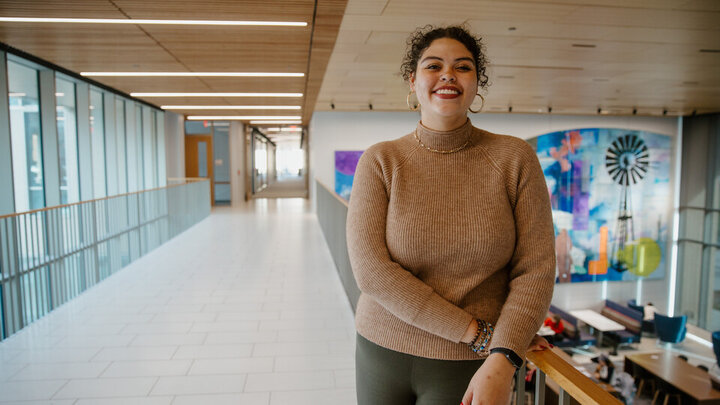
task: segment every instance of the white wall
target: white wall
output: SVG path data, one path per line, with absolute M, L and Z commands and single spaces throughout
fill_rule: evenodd
M 169 111 L 164 111 L 164 119 L 166 162 L 166 176 L 169 178 L 181 178 L 185 177 L 185 154 L 184 131 L 184 120 L 183 116 Z
M 374 143 L 398 138 L 412 132 L 420 118 L 417 112 L 369 112 L 315 112 L 309 129 L 310 153 L 310 197 L 314 204 L 316 179 L 334 190 L 334 151 L 339 150 L 364 150 Z M 517 136 L 526 139 L 550 132 L 580 128 L 619 128 L 648 131 L 673 137 L 673 149 L 677 148 L 678 118 L 665 117 L 568 116 L 547 114 L 488 114 L 469 114 L 474 126 L 493 132 Z M 599 309 L 604 298 L 623 302 L 628 299 L 635 298 L 642 302 L 650 301 L 667 314 L 671 257 L 666 257 L 666 277 L 662 280 L 627 282 L 582 283 L 556 285 L 552 303 L 566 309 L 591 308 Z M 675 189 L 675 167 L 671 166 L 671 190 Z M 672 224 L 673 211 L 669 208 L 666 222 Z M 667 241 L 666 252 L 671 252 L 671 241 Z M 674 150 L 671 156 L 677 156 Z M 674 166 L 680 162 L 671 162 Z

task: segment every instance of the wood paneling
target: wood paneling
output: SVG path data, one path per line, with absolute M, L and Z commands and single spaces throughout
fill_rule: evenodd
M 305 21 L 308 27 L 189 26 L 171 25 L 117 25 L 38 23 L 0 23 L 0 41 L 75 72 L 90 71 L 170 71 L 287 72 L 306 73 L 302 78 L 177 78 L 97 77 L 92 79 L 127 93 L 138 92 L 282 92 L 305 93 L 304 98 L 145 98 L 155 105 L 164 104 L 220 105 L 224 104 L 301 105 L 305 111 L 243 111 L 241 115 L 303 115 L 307 124 L 311 116 L 345 8 L 346 0 L 319 1 L 304 0 L 255 1 L 213 0 L 209 1 L 169 0 L 151 1 L 139 0 L 87 1 L 72 0 L 14 1 L 0 0 L 0 16 L 20 17 L 118 18 L 157 19 Z M 216 115 L 228 114 L 239 115 L 238 111 L 183 111 L 189 114 Z
M 632 114 L 633 107 L 643 114 L 660 115 L 665 108 L 671 115 L 720 111 L 720 53 L 701 53 L 699 49 L 720 49 L 720 7 L 717 2 L 699 0 L 625 1 L 574 0 L 554 1 L 532 0 L 492 1 L 463 0 L 446 2 L 400 0 L 374 1 L 350 0 L 316 106 L 316 110 L 330 110 L 331 101 L 339 111 L 368 110 L 368 103 L 372 103 L 374 110 L 406 110 L 405 99 L 409 88 L 398 75 L 407 37 L 416 27 L 428 24 L 455 24 L 467 21 L 472 30 L 483 36 L 490 62 L 490 80 L 485 109 L 489 111 L 507 111 L 509 105 L 516 112 L 546 112 L 549 106 L 557 113 L 594 114 L 599 107 L 614 114 Z M 573 44 L 595 46 L 578 47 Z
M 539 112 L 551 107 L 556 113 L 591 114 L 601 108 L 614 114 L 631 114 L 634 107 L 639 113 L 660 115 L 665 108 L 671 115 L 720 111 L 720 53 L 701 53 L 700 49 L 720 49 L 720 3 L 713 0 L 502 0 L 457 0 L 446 2 L 423 0 L 281 0 L 275 1 L 117 0 L 109 1 L 63 0 L 0 0 L 0 16 L 307 21 L 308 27 L 261 27 L 0 23 L 0 41 L 73 71 L 269 71 L 306 73 L 304 78 L 97 78 L 93 79 L 125 92 L 305 92 L 303 99 L 247 98 L 146 98 L 152 104 L 302 104 L 303 123 L 307 124 L 314 110 L 330 110 L 331 101 L 339 111 L 367 110 L 370 102 L 375 110 L 404 111 L 408 88 L 398 74 L 407 35 L 420 25 L 467 22 L 474 31 L 483 35 L 488 50 L 490 81 L 485 111 L 494 111 Z M 285 111 L 269 115 L 287 115 Z

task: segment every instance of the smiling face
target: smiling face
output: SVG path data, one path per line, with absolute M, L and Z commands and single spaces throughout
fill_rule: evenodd
M 416 70 L 410 77 L 411 90 L 415 91 L 421 106 L 421 118 L 423 125 L 436 130 L 451 130 L 459 127 L 466 122 L 468 109 L 471 105 L 476 95 L 478 88 L 477 74 L 473 57 L 470 51 L 459 41 L 449 38 L 441 38 L 432 42 L 420 57 Z

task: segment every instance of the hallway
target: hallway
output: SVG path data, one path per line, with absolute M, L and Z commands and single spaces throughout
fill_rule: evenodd
M 277 180 L 255 194 L 253 198 L 303 198 L 307 197 L 307 190 L 305 177 L 291 177 L 280 180 Z
M 47 404 L 238 404 L 254 405 L 307 404 L 354 404 L 354 329 L 351 309 L 343 291 L 315 215 L 309 211 L 309 201 L 298 199 L 256 199 L 240 207 L 217 207 L 208 218 L 0 344 L 0 403 Z

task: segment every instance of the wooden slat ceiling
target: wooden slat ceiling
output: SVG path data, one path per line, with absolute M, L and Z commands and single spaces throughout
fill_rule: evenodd
M 399 76 L 399 67 L 408 34 L 420 25 L 460 23 L 464 21 L 484 37 L 491 65 L 489 71 L 492 84 L 487 95 L 486 111 L 544 112 L 551 106 L 553 113 L 592 114 L 599 108 L 610 114 L 658 114 L 681 115 L 720 111 L 720 2 L 713 0 L 452 0 L 285 0 L 269 1 L 223 0 L 94 0 L 0 0 L 0 17 L 129 18 L 306 21 L 309 27 L 261 27 L 0 23 L 0 41 L 72 71 L 265 71 L 306 73 L 303 78 L 171 78 L 105 77 L 93 79 L 125 92 L 301 92 L 304 98 L 144 98 L 155 105 L 301 105 L 304 125 L 317 110 L 356 111 L 369 110 L 404 111 L 407 86 Z M 298 115 L 296 110 L 180 111 L 187 115 Z
M 40 17 L 150 19 L 303 21 L 308 23 L 307 27 L 188 26 L 170 25 L 141 25 L 22 23 L 0 22 L 0 41 L 28 53 L 75 72 L 98 71 L 245 72 L 280 72 L 305 73 L 305 77 L 273 78 L 146 77 L 97 77 L 92 79 L 126 93 L 141 92 L 267 92 L 304 93 L 302 98 L 204 98 L 191 97 L 142 99 L 156 105 L 301 105 L 303 110 L 174 110 L 184 115 L 301 115 L 305 124 L 309 121 L 341 21 L 347 0 L 314 1 L 308 0 L 247 1 L 227 0 L 194 1 L 186 0 L 165 1 L 129 0 L 48 0 L 38 1 L 16 0 L 0 0 L 0 17 Z
M 407 110 L 406 97 L 409 88 L 398 74 L 407 36 L 418 26 L 429 24 L 443 25 L 467 22 L 473 31 L 483 36 L 491 64 L 489 71 L 491 85 L 487 93 L 485 111 L 507 111 L 511 105 L 514 112 L 547 113 L 550 106 L 553 113 L 578 114 L 595 114 L 600 107 L 603 113 L 630 115 L 635 108 L 638 114 L 659 115 L 666 109 L 669 116 L 720 111 L 720 2 L 713 0 L 500 0 L 494 1 L 460 0 L 442 2 L 430 0 L 349 0 L 345 14 L 315 110 L 327 110 L 360 111 L 368 109 L 394 111 Z

